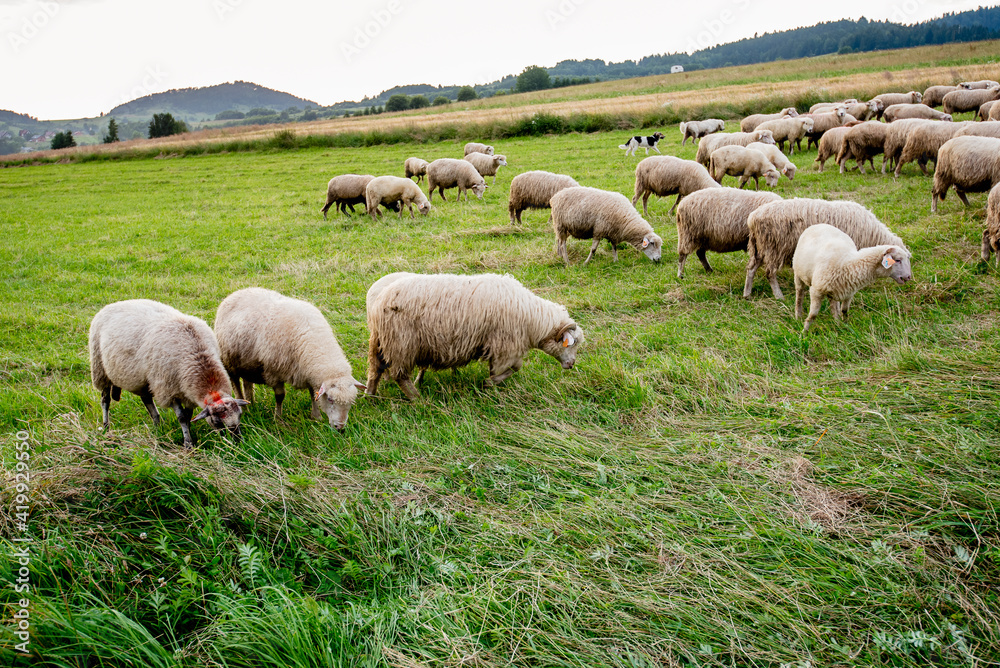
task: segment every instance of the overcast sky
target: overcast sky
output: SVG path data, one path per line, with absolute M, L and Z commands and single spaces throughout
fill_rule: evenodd
M 177 0 L 153 3 L 135 0 L 0 0 L 0 63 L 4 64 L 0 107 L 50 120 L 96 116 L 127 100 L 174 88 L 199 87 L 238 80 L 251 81 L 326 105 L 376 94 L 395 85 L 485 83 L 533 64 L 552 67 L 558 60 L 593 58 L 617 61 L 658 53 L 688 51 L 765 32 L 858 16 L 910 23 L 977 7 L 983 0 L 843 0 L 839 2 L 771 0 L 705 0 L 698 2 L 652 2 L 640 0 L 511 0 L 496 2 L 460 0 L 356 0 L 348 3 L 250 0 Z

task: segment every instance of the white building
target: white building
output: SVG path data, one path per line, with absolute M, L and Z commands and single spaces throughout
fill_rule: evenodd
M 683 66 L 679 65 L 672 65 L 671 68 L 670 72 L 671 74 L 684 72 L 684 70 Z

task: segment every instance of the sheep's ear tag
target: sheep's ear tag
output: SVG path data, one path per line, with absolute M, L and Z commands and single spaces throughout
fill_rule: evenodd
M 318 401 L 322 395 L 324 395 L 326 391 L 325 385 L 324 383 L 316 392 L 315 399 Z
M 897 262 L 888 254 L 883 257 L 882 264 L 884 268 L 888 269 Z
M 644 238 L 642 242 L 642 248 L 647 248 L 649 244 L 649 242 L 648 238 Z
M 568 332 L 564 334 L 562 343 L 562 347 L 569 347 L 575 343 L 573 336 Z

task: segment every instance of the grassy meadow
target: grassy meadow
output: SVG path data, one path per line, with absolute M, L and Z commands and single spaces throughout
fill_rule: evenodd
M 509 224 L 505 201 L 511 176 L 533 168 L 568 173 L 584 184 L 632 194 L 635 163 L 616 148 L 630 131 L 496 141 L 510 163 L 481 201 L 440 203 L 417 220 L 320 214 L 329 177 L 348 172 L 401 175 L 405 157 L 460 157 L 461 143 L 240 153 L 1 170 L 0 408 L 4 473 L 0 533 L 5 553 L 15 550 L 15 431 L 31 433 L 31 656 L 16 655 L 10 619 L 19 596 L 5 586 L 0 664 L 16 666 L 790 666 L 987 666 L 1000 660 L 999 273 L 978 260 L 985 194 L 965 209 L 953 194 L 930 215 L 930 180 L 909 164 L 900 178 L 812 170 L 815 151 L 793 156 L 800 173 L 778 185 L 780 195 L 858 200 L 904 238 L 914 253 L 914 280 L 902 288 L 884 281 L 859 293 L 848 322 L 834 324 L 826 307 L 807 337 L 794 317 L 790 269 L 779 275 L 787 297 L 777 302 L 759 275 L 751 300 L 741 299 L 746 254 L 712 255 L 713 275 L 690 257 L 683 282 L 676 279 L 676 233 L 669 200 L 652 198 L 649 219 L 665 242 L 659 266 L 628 248 L 614 264 L 606 246 L 584 267 L 589 241 L 570 241 L 571 267 L 556 259 L 546 211 L 526 211 L 521 228 Z M 326 314 L 359 379 L 366 375 L 365 291 L 382 274 L 397 272 L 509 272 L 541 296 L 565 304 L 587 335 L 575 368 L 568 372 L 537 350 L 503 386 L 485 389 L 485 364 L 426 375 L 420 401 L 408 403 L 393 382 L 383 381 L 379 399 L 359 398 L 343 434 L 309 418 L 305 392 L 289 391 L 282 424 L 273 420 L 274 394 L 262 387 L 244 416 L 244 441 L 238 446 L 195 423 L 196 449 L 184 452 L 171 410 L 157 430 L 132 394 L 111 407 L 111 431 L 101 431 L 99 396 L 90 384 L 86 345 L 89 320 L 107 302 L 153 298 L 212 322 L 218 302 L 237 288 L 263 286 L 314 302 Z M 695 157 L 670 126 L 662 153 Z M 0 559 L 0 581 L 14 582 L 17 562 Z

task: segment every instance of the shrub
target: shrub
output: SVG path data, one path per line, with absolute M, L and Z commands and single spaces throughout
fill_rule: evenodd
M 469 86 L 464 86 L 459 89 L 457 96 L 457 101 L 460 102 L 468 101 L 478 99 L 478 95 L 473 87 Z
M 409 108 L 409 101 L 406 95 L 400 94 L 393 94 L 386 103 L 386 111 L 391 112 L 403 111 Z
M 235 110 L 225 110 L 215 115 L 215 120 L 240 120 L 244 119 L 246 115 L 242 112 Z
M 525 68 L 523 72 L 517 77 L 517 81 L 515 89 L 518 93 L 547 89 L 551 87 L 551 82 L 549 73 L 544 68 L 534 65 Z
M 419 109 L 429 107 L 431 103 L 424 95 L 417 95 L 409 98 L 409 109 Z
M 434 106 L 441 106 L 446 105 L 451 103 L 450 99 L 444 96 L 438 96 L 430 103 Z

